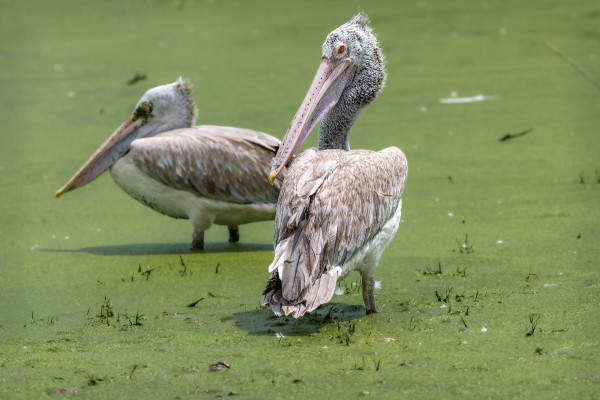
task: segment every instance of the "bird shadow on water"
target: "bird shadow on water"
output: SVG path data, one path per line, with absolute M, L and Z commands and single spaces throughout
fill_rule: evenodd
M 305 336 L 317 332 L 322 328 L 331 323 L 353 320 L 365 317 L 365 311 L 364 306 L 338 303 L 328 303 L 298 319 L 288 316 L 276 317 L 270 309 L 263 308 L 255 310 L 236 313 L 221 319 L 222 322 L 228 322 L 233 321 L 237 328 L 247 332 L 252 335 L 265 335 L 281 334 L 285 336 Z
M 214 242 L 206 244 L 204 250 L 191 250 L 189 243 L 139 243 L 119 245 L 102 246 L 86 247 L 78 249 L 39 249 L 43 252 L 57 252 L 86 253 L 95 255 L 106 256 L 137 255 L 162 255 L 183 254 L 187 253 L 194 254 L 214 254 L 230 252 L 232 253 L 239 252 L 273 251 L 273 244 L 249 243 Z

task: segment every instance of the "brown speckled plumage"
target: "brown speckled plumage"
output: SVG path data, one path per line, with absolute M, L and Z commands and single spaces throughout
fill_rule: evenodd
M 203 125 L 166 132 L 147 139 L 138 140 L 132 143 L 130 154 L 138 168 L 151 177 L 174 189 L 184 190 L 205 198 L 241 204 L 262 203 L 276 203 L 283 179 L 277 179 L 272 187 L 264 177 L 268 174 L 271 162 L 280 142 L 269 135 L 255 131 L 232 127 Z
M 391 147 L 378 152 L 359 150 L 349 152 L 341 150 L 329 150 L 319 151 L 309 149 L 299 154 L 287 175 L 280 194 L 275 223 L 275 244 L 289 239 L 284 262 L 285 275 L 268 284 L 264 300 L 273 306 L 271 297 L 280 291 L 281 299 L 275 302 L 275 307 L 298 306 L 299 316 L 325 301 L 316 295 L 321 282 L 316 282 L 331 268 L 348 263 L 366 243 L 372 241 L 384 225 L 395 213 L 403 192 L 407 169 L 407 163 L 403 153 L 397 148 Z M 322 293 L 325 297 L 332 293 Z

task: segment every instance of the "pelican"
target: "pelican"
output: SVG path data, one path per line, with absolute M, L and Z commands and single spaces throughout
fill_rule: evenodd
M 349 150 L 348 134 L 362 108 L 372 102 L 383 87 L 385 78 L 383 57 L 366 15 L 359 14 L 329 34 L 322 48 L 322 59 L 316 75 L 304 100 L 294 118 L 273 161 L 268 181 L 273 182 L 286 167 L 287 163 L 317 123 L 322 119 L 319 131 L 318 149 L 311 148 L 300 153 L 288 169 L 278 201 L 274 232 L 275 242 L 274 260 L 268 269 L 271 275 L 262 296 L 262 302 L 278 316 L 285 314 L 298 318 L 330 300 L 334 293 L 337 281 L 345 278 L 351 271 L 358 271 L 362 277 L 362 293 L 367 315 L 377 312 L 374 294 L 374 275 L 381 255 L 396 234 L 401 216 L 401 200 L 407 174 L 407 161 L 401 149 L 392 147 L 376 152 L 365 150 Z
M 191 249 L 204 249 L 204 233 L 213 223 L 229 226 L 229 242 L 237 242 L 239 238 L 238 225 L 248 223 L 273 219 L 276 211 L 276 203 L 283 179 L 278 180 L 274 186 L 269 185 L 263 177 L 269 172 L 270 164 L 280 143 L 276 138 L 261 132 L 239 128 L 206 125 L 194 126 L 196 111 L 191 95 L 191 84 L 180 77 L 176 82 L 150 89 L 141 98 L 130 117 L 123 123 L 64 186 L 55 193 L 55 197 L 91 182 L 108 168 L 114 181 L 133 198 L 159 212 L 170 217 L 190 219 L 194 226 Z

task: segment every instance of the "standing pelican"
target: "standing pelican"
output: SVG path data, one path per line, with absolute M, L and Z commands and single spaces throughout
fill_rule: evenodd
M 176 218 L 189 218 L 194 226 L 192 249 L 202 249 L 204 245 L 204 233 L 213 223 L 228 226 L 230 234 L 229 241 L 236 243 L 239 239 L 238 225 L 253 222 L 274 219 L 276 203 L 283 178 L 272 187 L 261 177 L 266 175 L 280 142 L 271 136 L 261 132 L 231 127 L 209 126 L 193 126 L 196 111 L 191 96 L 191 85 L 180 77 L 176 82 L 150 89 L 144 94 L 131 115 L 109 138 L 65 185 L 55 193 L 56 198 L 66 192 L 89 183 L 109 168 L 114 181 L 127 193 L 140 202 L 163 214 Z
M 272 274 L 263 293 L 262 303 L 270 307 L 277 316 L 291 314 L 297 318 L 329 301 L 333 295 L 338 279 L 342 279 L 355 270 L 361 273 L 363 297 L 367 315 L 377 311 L 374 295 L 374 274 L 381 255 L 396 233 L 401 217 L 401 199 L 407 173 L 407 161 L 402 151 L 393 146 L 378 152 L 363 150 L 349 151 L 348 134 L 361 109 L 374 100 L 383 86 L 385 78 L 383 58 L 376 39 L 365 15 L 359 14 L 329 34 L 322 48 L 322 61 L 308 93 L 293 120 L 273 162 L 269 179 L 272 183 L 316 124 L 322 119 L 319 131 L 319 149 L 308 149 L 298 155 L 289 169 L 281 190 L 275 220 L 275 255 L 269 270 Z

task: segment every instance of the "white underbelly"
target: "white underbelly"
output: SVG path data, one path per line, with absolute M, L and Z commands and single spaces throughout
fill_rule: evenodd
M 348 262 L 341 266 L 342 270 L 339 280 L 344 279 L 351 272 L 356 270 L 360 272 L 363 277 L 372 277 L 374 274 L 381 256 L 392 240 L 395 236 L 401 219 L 401 213 L 402 199 L 400 199 L 395 213 L 386 223 L 375 237 L 364 245 Z
M 132 159 L 126 155 L 117 161 L 110 169 L 111 174 L 115 182 L 126 192 L 135 199 L 158 212 L 171 217 L 178 218 L 190 219 L 195 228 L 205 230 L 213 223 L 221 225 L 239 225 L 254 222 L 274 219 L 277 204 L 238 204 L 204 198 L 188 191 L 174 189 L 148 176 L 135 166 Z

